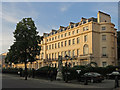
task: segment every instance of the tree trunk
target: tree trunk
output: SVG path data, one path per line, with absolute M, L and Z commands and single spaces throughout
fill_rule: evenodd
M 25 63 L 25 80 L 27 80 L 27 63 Z

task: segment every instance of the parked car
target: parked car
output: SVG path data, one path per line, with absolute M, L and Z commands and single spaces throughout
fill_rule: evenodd
M 86 77 L 88 81 L 89 82 L 94 82 L 92 83 L 99 82 L 103 82 L 101 81 L 105 79 L 104 78 L 101 74 L 94 72 L 87 72 L 89 73 L 85 73 L 85 74 L 81 76 L 80 81 L 85 81 Z
M 115 79 L 115 76 L 118 76 L 118 79 L 120 79 L 120 73 L 117 71 L 113 71 L 112 73 L 108 74 L 107 75 L 107 79 Z

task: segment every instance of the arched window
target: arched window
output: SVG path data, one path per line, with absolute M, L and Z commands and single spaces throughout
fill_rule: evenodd
M 85 55 L 89 53 L 89 49 L 87 44 L 86 43 L 83 47 L 83 54 Z

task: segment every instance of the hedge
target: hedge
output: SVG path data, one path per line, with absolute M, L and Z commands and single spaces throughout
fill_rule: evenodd
M 15 68 L 9 68 L 7 69 L 3 68 L 2 71 L 2 73 L 14 74 L 18 74 L 19 69 Z
M 90 67 L 86 66 L 74 66 L 73 68 L 67 67 L 68 68 L 64 67 L 62 69 L 63 79 L 65 79 L 65 73 L 66 71 L 70 73 L 69 78 L 69 80 L 74 80 L 72 79 L 76 80 L 78 76 L 80 76 L 87 72 L 96 72 L 102 74 L 104 76 L 106 76 L 106 74 L 110 73 L 116 70 L 117 67 L 120 71 L 120 67 L 116 66 L 112 66 L 102 67 L 92 67 L 88 66 Z M 50 71 L 53 70 L 54 74 L 53 74 L 55 78 L 57 74 L 57 68 L 46 66 L 41 68 L 40 68 L 34 71 L 34 75 L 37 77 L 46 78 L 48 78 L 50 74 Z M 18 74 L 18 70 L 19 71 L 21 70 L 16 68 L 12 68 L 4 69 L 3 67 L 2 72 L 5 73 L 14 74 Z M 32 76 L 33 72 L 33 71 L 28 69 L 28 76 Z M 25 71 L 21 69 L 22 71 L 22 76 L 24 76 Z M 76 70 L 81 70 L 80 74 L 78 74 Z

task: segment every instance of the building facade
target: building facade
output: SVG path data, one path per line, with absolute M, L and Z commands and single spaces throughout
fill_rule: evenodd
M 70 21 L 69 26 L 66 27 L 60 26 L 59 30 L 53 30 L 49 33 L 44 33 L 43 36 L 43 40 L 40 45 L 42 49 L 40 52 L 40 56 L 37 56 L 38 59 L 40 59 L 36 61 L 31 64 L 28 63 L 28 68 L 30 68 L 31 67 L 36 69 L 45 66 L 58 67 L 58 57 L 59 55 L 62 56 L 62 62 L 64 67 L 66 62 L 71 66 L 80 65 L 86 65 L 92 63 L 94 63 L 101 67 L 103 67 L 109 65 L 117 65 L 117 32 L 116 34 L 117 29 L 115 29 L 115 25 L 111 22 L 111 17 L 110 15 L 103 12 L 99 11 L 97 15 L 97 18 L 92 17 L 87 19 L 82 17 L 80 22 L 76 23 L 71 22 Z M 22 64 L 17 64 L 16 67 L 22 67 Z

